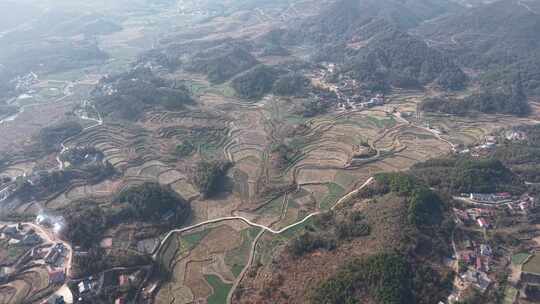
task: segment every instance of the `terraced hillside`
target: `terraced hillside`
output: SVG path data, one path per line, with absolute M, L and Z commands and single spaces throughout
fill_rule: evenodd
M 350 258 L 359 258 L 356 267 L 371 265 L 370 255 L 402 265 L 432 267 L 424 273 L 400 272 L 405 278 L 398 290 L 410 289 L 414 296 L 429 294 L 420 304 L 438 302 L 449 290 L 422 288 L 414 276 L 431 274 L 449 289 L 453 262 L 444 264 L 443 257 L 451 256 L 449 239 L 439 229 L 450 229 L 448 204 L 427 211 L 443 224 L 424 229 L 412 221 L 424 215 L 414 200 L 439 197 L 423 186 L 406 195 L 398 191 L 381 193 L 381 173 L 405 172 L 416 164 L 468 150 L 502 128 L 540 123 L 540 105 L 531 100 L 531 114 L 526 117 L 480 113 L 458 116 L 421 111 L 425 98 L 468 95 L 477 88 L 471 84 L 450 52 L 437 50 L 438 33 L 423 32 L 430 22 L 450 20 L 444 14 L 462 14 L 466 9 L 450 2 L 420 1 L 359 2 L 355 0 L 227 1 L 225 6 L 213 1 L 169 1 L 139 0 L 123 8 L 105 6 L 117 13 L 95 25 L 111 29 L 88 35 L 111 59 L 52 74 L 22 75 L 18 80 L 26 93 L 13 99 L 20 112 L 0 123 L 0 198 L 0 244 L 21 243 L 23 236 L 9 237 L 19 222 L 37 229 L 50 243 L 63 245 L 61 263 L 48 262 L 35 245 L 7 252 L 0 271 L 14 271 L 0 283 L 0 303 L 34 303 L 65 292 L 88 303 L 108 303 L 119 298 L 131 303 L 345 303 L 346 294 L 331 302 L 313 290 L 329 291 Z M 367 303 L 412 303 L 379 301 L 377 280 L 372 286 L 354 285 L 356 296 L 365 297 Z M 67 274 L 61 283 L 49 285 L 50 273 L 56 269 Z M 441 250 L 435 253 L 419 245 L 421 238 L 432 240 Z M 81 291 L 79 283 L 91 285 L 92 292 Z M 533 20 L 532 12 L 519 11 Z M 453 80 L 457 86 L 444 87 Z

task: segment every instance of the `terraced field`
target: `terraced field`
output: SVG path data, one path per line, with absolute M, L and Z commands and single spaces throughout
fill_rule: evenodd
M 247 263 L 249 257 L 251 244 L 257 231 L 240 222 L 230 222 L 226 224 L 209 226 L 193 232 L 178 234 L 174 235 L 160 253 L 158 259 L 167 266 L 172 275 L 173 279 L 162 287 L 156 297 L 156 303 L 170 303 L 173 298 L 175 303 L 189 303 L 207 299 L 216 303 L 223 303 L 228 294 L 228 291 Z

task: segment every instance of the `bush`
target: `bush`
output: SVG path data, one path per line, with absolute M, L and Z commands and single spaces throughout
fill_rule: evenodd
M 293 239 L 289 246 L 289 250 L 290 250 L 292 254 L 298 257 L 303 255 L 314 251 L 320 249 L 332 250 L 336 248 L 336 242 L 330 238 L 326 238 L 319 234 L 306 232 L 298 236 Z
M 134 219 L 143 220 L 162 221 L 164 216 L 172 215 L 175 224 L 182 224 L 187 220 L 191 213 L 191 205 L 169 188 L 162 186 L 157 183 L 145 183 L 141 185 L 131 187 L 123 191 L 115 198 L 115 202 L 129 204 L 117 220 L 127 220 Z
M 197 163 L 193 177 L 193 181 L 196 186 L 203 196 L 208 197 L 214 195 L 219 192 L 221 186 L 223 186 L 225 174 L 232 164 L 230 162 L 220 161 L 202 161 Z
M 300 74 L 287 74 L 277 79 L 273 86 L 272 91 L 275 95 L 288 96 L 301 96 L 305 94 L 310 82 L 306 77 Z
M 263 97 L 271 91 L 275 81 L 277 73 L 274 69 L 264 65 L 260 65 L 233 80 L 231 85 L 236 92 L 241 98 L 250 99 L 259 99 Z
M 358 303 L 360 294 L 369 294 L 380 303 L 387 304 L 404 304 L 413 303 L 412 284 L 413 273 L 410 265 L 404 257 L 398 254 L 392 253 L 384 253 L 374 255 L 365 259 L 356 259 L 341 268 L 336 275 L 321 284 L 315 291 L 312 297 L 312 302 L 324 304 L 331 303 Z
M 40 145 L 46 152 L 50 152 L 55 149 L 65 140 L 75 135 L 79 134 L 83 130 L 82 126 L 78 123 L 73 121 L 68 121 L 48 127 L 41 130 L 39 134 Z
M 182 142 L 181 144 L 176 147 L 176 154 L 178 158 L 184 158 L 190 156 L 196 149 L 195 145 L 190 141 L 187 140 L 187 141 Z
M 102 209 L 94 202 L 84 201 L 77 206 L 73 206 L 67 209 L 64 214 L 66 225 L 63 230 L 63 233 L 67 240 L 68 240 L 75 245 L 85 248 L 90 248 L 99 242 L 107 226 L 107 219 Z

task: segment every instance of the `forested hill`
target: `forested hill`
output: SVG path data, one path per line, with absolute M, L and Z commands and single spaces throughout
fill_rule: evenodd
M 465 64 L 478 65 L 485 65 L 503 63 L 507 63 L 537 55 L 540 48 L 540 42 L 537 37 L 540 32 L 540 14 L 534 10 L 536 8 L 533 2 L 513 0 L 502 0 L 491 4 L 471 9 L 459 14 L 454 14 L 439 20 L 422 25 L 417 29 L 421 35 L 436 41 L 448 41 L 448 44 L 441 45 L 460 53 L 459 59 Z
M 445 13 L 458 11 L 455 5 L 433 1 L 377 1 L 341 0 L 331 5 L 317 16 L 310 18 L 282 34 L 282 44 L 302 44 L 316 46 L 312 58 L 318 61 L 344 62 L 345 72 L 350 72 L 353 77 L 363 82 L 372 83 L 377 90 L 383 90 L 391 86 L 400 87 L 419 87 L 435 82 L 445 89 L 459 89 L 465 85 L 466 79 L 464 74 L 451 58 L 430 47 L 421 39 L 416 38 L 405 32 L 410 28 L 415 27 L 425 20 Z
M 303 21 L 299 27 L 301 30 L 299 34 L 305 37 L 294 37 L 299 38 L 329 40 L 348 40 L 357 37 L 365 26 L 378 21 L 383 20 L 389 24 L 399 29 L 404 30 L 417 26 L 424 21 L 443 14 L 459 11 L 460 7 L 451 3 L 453 2 L 445 2 L 430 0 L 409 1 L 411 0 L 401 1 L 391 0 L 387 1 L 365 0 L 366 1 L 354 0 L 340 0 L 335 2 L 325 9 L 318 15 Z
M 540 41 L 537 36 L 540 31 L 540 2 L 536 1 L 502 0 L 445 17 L 433 22 L 426 23 L 416 28 L 415 33 L 430 42 L 432 46 L 455 58 L 460 64 L 482 72 L 481 79 L 484 85 L 499 85 L 503 83 L 508 84 L 520 72 L 524 87 L 529 95 L 540 95 L 540 74 L 538 70 L 540 66 Z

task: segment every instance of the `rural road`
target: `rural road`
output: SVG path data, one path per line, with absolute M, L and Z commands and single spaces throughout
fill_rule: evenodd
M 94 105 L 92 105 L 98 116 L 98 118 L 91 118 L 84 115 L 83 115 L 79 117 L 83 120 L 87 120 L 96 122 L 96 124 L 91 125 L 84 128 L 82 131 L 86 131 L 93 128 L 103 125 L 103 121 L 100 114 L 97 110 Z M 61 154 L 65 152 L 68 148 L 65 145 L 66 142 L 70 140 L 79 135 L 80 134 L 77 134 L 73 136 L 68 138 L 61 142 L 61 150 L 56 159 L 59 165 L 59 170 L 63 169 L 64 165 L 60 158 Z
M 226 221 L 237 220 L 242 221 L 251 226 L 260 228 L 264 230 L 273 234 L 280 234 L 288 230 L 304 223 L 314 216 L 319 215 L 325 211 L 318 211 L 310 214 L 305 217 L 301 220 L 295 223 L 278 230 L 275 230 L 269 227 L 259 224 L 253 222 L 245 217 L 239 216 L 222 217 L 210 220 L 204 221 L 194 225 L 178 229 L 170 230 L 160 243 L 158 247 L 155 249 L 155 253 L 153 254 L 153 258 L 156 259 L 161 249 L 171 236 L 175 233 L 181 233 L 210 224 Z M 366 187 L 373 182 L 374 178 L 370 177 L 366 182 L 357 189 L 350 192 L 341 198 L 330 210 L 334 210 L 337 206 L 341 204 L 345 201 L 351 198 L 360 191 Z
M 518 1 L 518 5 L 519 5 L 525 8 L 530 12 L 536 15 L 539 15 L 539 13 L 534 10 L 530 8 L 528 4 L 524 3 L 524 1 Z
M 48 231 L 42 228 L 42 227 L 31 222 L 26 222 L 22 225 L 27 225 L 31 227 L 44 239 L 48 242 L 53 244 L 60 243 L 64 245 L 68 252 L 67 258 L 67 262 L 65 263 L 64 267 L 66 271 L 66 276 L 70 278 L 72 265 L 73 250 L 71 245 L 55 236 L 54 233 L 52 234 Z

